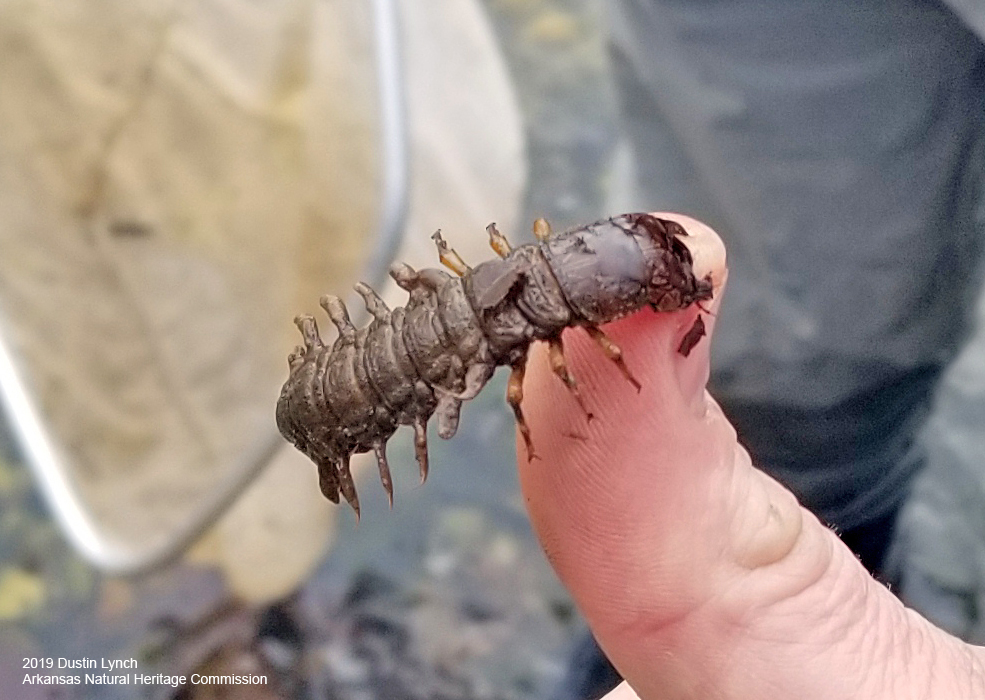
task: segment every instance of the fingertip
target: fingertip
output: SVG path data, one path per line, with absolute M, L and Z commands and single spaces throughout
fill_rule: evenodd
M 581 329 L 568 329 L 563 336 L 565 360 L 579 384 L 590 419 L 550 369 L 545 349 L 538 343 L 532 347 L 528 358 L 523 410 L 531 430 L 537 454 L 544 459 L 533 472 L 534 463 L 522 448 L 517 449 L 522 476 L 534 507 L 544 499 L 571 499 L 570 507 L 579 508 L 583 500 L 602 498 L 618 490 L 619 473 L 604 466 L 615 454 L 624 461 L 638 462 L 654 455 L 648 451 L 655 438 L 687 418 L 700 420 L 706 412 L 705 386 L 709 375 L 710 344 L 715 318 L 727 275 L 723 242 L 710 227 L 687 216 L 662 212 L 658 216 L 679 222 L 689 234 L 684 242 L 692 252 L 695 273 L 712 279 L 714 294 L 706 310 L 695 304 L 678 312 L 655 312 L 647 309 L 604 327 L 605 334 L 620 348 L 625 367 L 607 359 L 593 340 Z M 686 356 L 679 351 L 689 332 L 702 322 L 706 331 Z M 586 437 L 579 440 L 572 437 L 575 428 Z M 553 474 L 564 474 L 560 482 Z M 627 482 L 636 477 L 626 474 Z

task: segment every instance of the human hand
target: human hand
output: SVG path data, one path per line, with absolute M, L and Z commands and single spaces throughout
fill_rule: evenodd
M 521 439 L 517 441 L 521 484 L 532 521 L 547 556 L 586 617 L 600 645 L 626 680 L 610 698 L 862 698 L 985 698 L 985 653 L 933 627 L 871 578 L 849 550 L 784 488 L 753 466 L 721 410 L 704 389 L 709 373 L 709 341 L 703 339 L 686 358 L 675 351 L 700 309 L 693 307 L 673 314 L 642 312 L 604 329 L 622 349 L 628 366 L 643 387 L 639 393 L 583 332 L 571 330 L 564 335 L 565 355 L 595 420 L 588 422 L 563 384 L 552 374 L 544 348 L 535 347 L 527 366 L 523 408 L 540 459 L 527 460 Z M 725 277 L 724 249 L 717 235 L 701 223 L 679 215 L 658 214 L 679 221 L 689 233 L 698 277 L 711 272 L 717 289 L 711 310 L 717 309 Z M 715 318 L 705 318 L 710 334 Z

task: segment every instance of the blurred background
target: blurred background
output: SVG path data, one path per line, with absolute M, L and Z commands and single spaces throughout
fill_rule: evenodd
M 513 417 L 504 405 L 505 375 L 465 406 L 458 435 L 450 441 L 430 439 L 431 476 L 420 488 L 410 435 L 401 430 L 388 446 L 396 499 L 390 513 L 372 461 L 356 465 L 363 521 L 319 495 L 315 467 L 276 435 L 272 411 L 298 334 L 290 319 L 304 311 L 324 319 L 316 301 L 325 292 L 347 297 L 355 280 L 371 281 L 392 306 L 404 297 L 384 276 L 390 260 L 436 266 L 430 233 L 438 228 L 469 264 L 490 257 L 484 227 L 493 220 L 514 244 L 532 241 L 531 222 L 543 215 L 559 230 L 637 206 L 642 170 L 619 126 L 619 101 L 602 0 L 278 0 L 139 0 L 22 0 L 0 4 L 0 329 L 23 401 L 8 397 L 0 432 L 0 698 L 557 698 L 573 653 L 584 644 L 586 628 L 530 532 L 516 482 Z M 977 331 L 945 379 L 924 439 L 929 458 L 898 534 L 897 567 L 911 568 L 910 588 L 932 619 L 969 639 L 985 640 L 978 610 L 985 602 L 985 477 L 985 335 Z M 121 686 L 34 687 L 22 684 L 24 657 L 138 658 L 141 673 L 265 673 L 271 685 L 180 688 Z
M 226 687 L 224 697 L 546 698 L 560 678 L 580 620 L 530 534 L 515 480 L 513 420 L 503 404 L 504 376 L 465 407 L 460 433 L 449 443 L 432 436 L 430 481 L 419 488 L 410 438 L 400 433 L 389 445 L 397 493 L 390 513 L 373 464 L 356 471 L 364 519 L 321 498 L 313 465 L 273 434 L 273 408 L 298 334 L 290 320 L 299 312 L 316 313 L 320 294 L 348 295 L 355 280 L 372 281 L 394 305 L 403 301 L 384 276 L 392 258 L 420 267 L 437 265 L 429 233 L 438 228 L 469 263 L 490 257 L 484 227 L 493 220 L 515 243 L 530 242 L 532 219 L 544 215 L 558 228 L 588 222 L 602 212 L 603 175 L 616 138 L 600 4 L 586 0 L 397 2 L 398 134 L 387 133 L 376 5 L 356 0 L 269 2 L 30 2 L 0 6 L 0 310 L 7 349 L 56 454 L 52 457 L 92 522 L 76 539 L 105 566 L 97 567 L 76 551 L 53 518 L 10 411 L 0 431 L 0 696 L 7 698 L 211 697 L 209 689 L 22 686 L 24 656 L 138 658 L 143 673 L 265 672 L 273 684 L 264 688 Z M 273 460 L 186 552 L 161 565 L 155 560 L 256 460 Z M 406 191 L 400 202 L 400 154 L 386 139 L 404 138 Z M 378 242 L 396 209 L 400 238 Z

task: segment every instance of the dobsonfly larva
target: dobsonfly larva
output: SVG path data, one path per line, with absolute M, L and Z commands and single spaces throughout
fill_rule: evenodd
M 470 268 L 442 239 L 439 231 L 434 234 L 440 259 L 456 276 L 431 268 L 416 271 L 406 264 L 394 264 L 389 274 L 410 295 L 406 307 L 390 310 L 370 287 L 362 283 L 355 285 L 373 319 L 364 329 L 354 327 L 340 298 L 326 295 L 319 302 L 339 331 L 333 344 L 322 343 L 315 320 L 306 314 L 295 319 L 305 341 L 289 357 L 290 373 L 277 403 L 276 420 L 282 434 L 317 464 L 321 491 L 336 504 L 341 494 L 359 515 L 359 502 L 348 463 L 352 454 L 373 451 L 392 507 L 392 482 L 384 448 L 399 426 L 412 425 L 422 483 L 428 472 L 426 422 L 436 412 L 440 437 L 448 439 L 457 432 L 461 403 L 476 396 L 500 364 L 513 367 L 506 394 L 530 457 L 534 456 L 531 435 L 521 410 L 523 377 L 529 346 L 535 341 L 547 341 L 551 367 L 590 417 L 565 362 L 560 333 L 567 327 L 582 326 L 634 386 L 640 388 L 623 361 L 621 351 L 598 327 L 648 306 L 658 311 L 675 311 L 712 298 L 712 278 L 696 279 L 691 252 L 681 239 L 689 234 L 677 223 L 643 212 L 615 217 L 553 235 L 543 218 L 533 225 L 538 242 L 513 248 L 492 223 L 487 228 L 490 244 L 499 257 Z M 705 332 L 700 314 L 678 349 L 686 356 Z

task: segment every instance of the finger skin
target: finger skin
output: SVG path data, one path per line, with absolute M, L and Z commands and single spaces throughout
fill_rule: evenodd
M 573 595 L 603 648 L 640 698 L 828 698 L 985 697 L 981 651 L 956 641 L 901 605 L 884 587 L 872 580 L 847 548 L 776 482 L 753 467 L 722 412 L 706 392 L 710 343 L 704 338 L 686 359 L 675 351 L 699 310 L 694 307 L 675 313 L 642 312 L 605 328 L 643 388 L 639 393 L 581 330 L 571 329 L 563 337 L 566 359 L 596 420 L 589 422 L 550 368 L 545 348 L 534 347 L 528 364 L 523 407 L 540 460 L 527 461 L 521 440 L 518 444 L 521 485 L 534 528 L 551 563 Z M 709 263 L 718 283 L 711 311 L 717 308 L 724 279 L 724 259 L 712 257 Z M 687 231 L 696 230 L 697 222 L 678 216 Z M 704 318 L 711 334 L 714 316 Z

